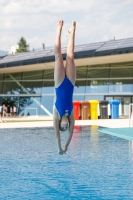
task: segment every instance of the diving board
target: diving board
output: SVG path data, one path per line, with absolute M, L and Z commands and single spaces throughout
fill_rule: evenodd
M 96 131 L 103 133 L 115 136 L 121 138 L 133 141 L 133 128 L 105 128 L 101 127 Z

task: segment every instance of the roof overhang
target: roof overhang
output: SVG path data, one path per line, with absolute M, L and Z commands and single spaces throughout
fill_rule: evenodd
M 93 57 L 85 58 L 75 59 L 75 63 L 76 67 L 87 66 L 99 65 L 108 64 L 119 63 L 132 62 L 133 60 L 133 53 L 129 53 L 127 54 L 112 55 L 106 56 Z M 50 62 L 46 63 L 43 63 L 27 65 L 17 66 L 13 67 L 1 68 L 0 70 L 0 74 L 7 73 L 14 73 L 18 72 L 35 71 L 42 70 L 53 69 L 54 67 L 54 62 Z M 65 65 L 65 60 L 64 63 Z

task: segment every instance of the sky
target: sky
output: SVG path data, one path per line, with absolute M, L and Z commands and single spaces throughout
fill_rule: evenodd
M 72 20 L 77 22 L 76 31 L 75 45 L 86 44 L 103 41 L 106 41 L 114 38 L 117 39 L 128 38 L 133 37 L 133 0 L 70 0 L 0 0 L 0 50 L 9 51 L 9 46 L 16 45 L 21 37 L 23 36 L 26 40 L 29 45 L 31 50 L 33 49 L 41 48 L 44 42 L 46 47 L 53 47 L 55 39 L 56 33 L 56 25 L 59 20 L 64 20 L 64 23 L 62 35 L 62 45 L 63 47 L 67 46 L 69 36 L 68 31 L 70 29 Z

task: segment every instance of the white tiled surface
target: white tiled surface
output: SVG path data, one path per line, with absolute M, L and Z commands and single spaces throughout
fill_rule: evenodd
M 17 122 L 9 122 L 9 121 L 6 123 L 0 123 L 0 128 L 23 128 L 46 127 L 53 126 L 53 124 L 52 117 L 28 117 L 24 118 L 19 118 L 14 119 Z M 81 125 L 94 125 L 113 128 L 128 127 L 129 127 L 129 120 L 127 119 L 100 119 L 98 120 L 76 120 L 75 123 L 76 126 Z M 18 119 L 21 121 L 19 122 L 18 123 Z M 32 121 L 32 120 L 36 120 L 37 121 Z M 22 121 L 27 121 L 25 122 L 21 122 Z M 12 120 L 11 118 L 10 120 Z

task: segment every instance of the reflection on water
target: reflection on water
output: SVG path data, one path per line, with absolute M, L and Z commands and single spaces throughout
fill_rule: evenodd
M 127 200 L 132 199 L 133 195 L 133 180 L 132 182 L 133 174 L 133 143 L 126 140 L 115 137 L 105 134 L 96 132 L 97 128 L 96 126 L 88 127 L 90 126 L 81 126 L 83 127 L 76 126 L 74 132 L 72 140 L 69 148 L 67 154 L 62 156 L 58 155 L 56 142 L 53 128 L 19 129 L 7 129 L 1 130 L 0 139 L 0 199 L 16 200 L 31 199 L 43 200 L 64 199 L 70 200 L 77 199 L 122 199 Z M 67 134 L 62 132 L 61 136 L 62 140 L 62 144 L 64 144 Z
M 129 141 L 129 155 L 131 158 L 133 162 L 133 141 Z
M 80 132 L 80 126 L 75 126 L 74 129 L 74 134 L 79 134 Z
M 90 128 L 91 137 L 98 137 L 98 131 L 97 133 L 98 126 L 94 125 L 91 125 Z

